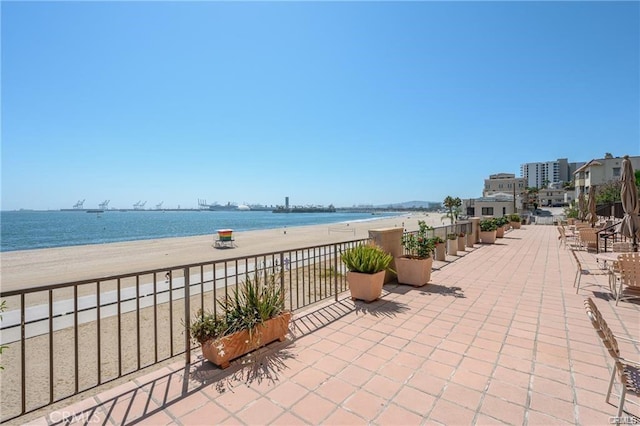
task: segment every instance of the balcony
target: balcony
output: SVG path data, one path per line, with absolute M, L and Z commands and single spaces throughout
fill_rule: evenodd
M 140 375 L 126 378 L 47 407 L 14 420 L 34 424 L 100 423 L 127 424 L 434 424 L 609 424 L 617 409 L 604 401 L 612 366 L 609 357 L 587 317 L 582 303 L 586 297 L 592 297 L 616 335 L 639 339 L 640 305 L 628 302 L 617 305 L 607 290 L 606 276 L 588 277 L 591 286 L 582 286 L 578 295 L 572 285 L 575 271 L 570 252 L 559 246 L 555 226 L 530 226 L 508 232 L 496 245 L 476 245 L 449 262 L 436 262 L 430 285 L 419 288 L 387 283 L 381 300 L 369 304 L 351 301 L 346 293 L 295 311 L 288 341 L 271 345 L 233 363 L 228 370 L 220 370 L 194 354 L 192 363 L 171 359 Z M 625 419 L 637 422 L 640 410 L 631 404 L 639 399 L 627 396 Z M 638 359 L 639 347 L 625 344 L 621 349 L 629 359 Z

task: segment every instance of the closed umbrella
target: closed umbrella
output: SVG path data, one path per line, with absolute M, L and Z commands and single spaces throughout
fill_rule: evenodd
M 586 219 L 590 223 L 593 228 L 597 220 L 596 207 L 595 185 L 591 185 L 589 190 L 588 201 L 588 213 Z
M 627 154 L 623 160 L 622 165 L 621 184 L 621 201 L 624 214 L 619 231 L 624 236 L 628 238 L 633 238 L 633 250 L 637 252 L 637 237 L 640 236 L 640 221 L 639 214 L 640 206 L 638 202 L 638 197 L 635 179 L 634 171 Z
M 581 191 L 578 198 L 578 219 L 582 221 L 585 217 L 585 202 L 584 193 L 585 192 Z

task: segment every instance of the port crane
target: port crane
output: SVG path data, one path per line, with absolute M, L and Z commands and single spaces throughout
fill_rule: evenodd
M 83 209 L 83 205 L 85 201 L 84 199 L 82 200 L 80 202 L 80 200 L 75 204 L 74 204 L 73 208 L 76 209 Z
M 145 205 L 146 205 L 146 201 L 144 202 L 139 201 L 133 205 L 135 211 L 136 210 L 143 210 Z
M 111 200 L 106 200 L 99 204 L 99 208 L 103 210 L 107 210 L 108 209 L 108 205 L 110 201 Z
M 163 201 L 161 202 L 160 203 L 156 205 L 156 209 L 158 210 L 162 209 Z

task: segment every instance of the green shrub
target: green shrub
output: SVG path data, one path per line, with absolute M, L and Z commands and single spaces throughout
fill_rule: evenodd
M 480 226 L 480 230 L 483 231 L 492 231 L 497 230 L 498 226 L 496 222 L 493 218 L 488 218 L 490 219 L 482 219 L 479 224 Z
M 521 221 L 521 217 L 517 214 L 510 214 L 508 217 L 510 222 L 519 222 Z
M 413 233 L 405 234 L 402 239 L 402 244 L 405 248 L 410 256 L 422 259 L 430 257 L 435 248 L 434 238 L 427 237 L 427 232 L 433 230 L 433 228 L 427 225 L 425 221 L 418 221 L 419 229 L 417 233 Z
M 494 218 L 497 227 L 501 227 L 506 225 L 509 223 L 509 219 L 508 218 L 503 216 L 503 217 Z
M 440 244 L 446 242 L 442 238 L 438 236 L 433 236 L 435 237 L 430 238 L 430 240 L 433 246 L 437 245 L 435 244 Z

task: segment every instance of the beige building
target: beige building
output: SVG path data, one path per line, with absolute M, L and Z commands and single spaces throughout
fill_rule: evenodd
M 611 181 L 620 179 L 622 170 L 622 157 L 607 156 L 601 159 L 594 159 L 588 162 L 574 172 L 575 184 L 575 199 L 582 193 L 587 195 L 592 185 L 600 185 Z M 634 170 L 640 170 L 640 156 L 629 157 Z
M 490 195 L 475 199 L 463 200 L 462 211 L 466 213 L 467 216 L 474 217 L 488 216 L 499 217 L 515 213 L 521 207 L 519 198 L 516 198 L 515 208 L 514 207 L 513 195 L 504 193 L 497 193 Z
M 499 174 L 490 175 L 489 179 L 485 179 L 483 193 L 483 197 L 486 197 L 497 194 L 508 194 L 513 197 L 515 187 L 516 198 L 523 195 L 526 189 L 526 180 L 523 178 L 516 178 L 515 174 L 505 173 L 497 173 Z
M 539 190 L 538 194 L 539 206 L 562 206 L 570 204 L 574 199 L 574 194 L 572 191 L 568 191 L 564 189 L 554 188 L 544 188 Z

